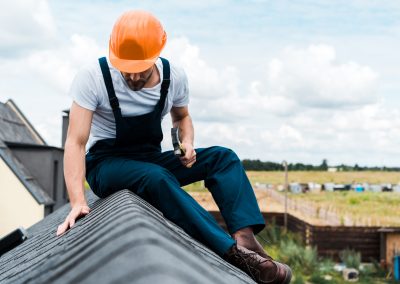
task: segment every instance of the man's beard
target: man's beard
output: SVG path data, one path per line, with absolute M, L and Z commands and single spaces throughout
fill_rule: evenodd
M 131 90 L 132 89 L 134 91 L 138 91 L 142 89 L 145 85 L 147 82 L 147 80 L 145 79 L 140 79 L 136 81 L 128 80 L 127 83 Z
M 154 69 L 154 64 L 150 73 L 147 78 L 141 78 L 135 81 L 131 80 L 129 77 L 125 77 L 125 79 L 130 89 L 134 90 L 132 91 L 137 91 L 141 90 L 150 79 L 153 73 Z

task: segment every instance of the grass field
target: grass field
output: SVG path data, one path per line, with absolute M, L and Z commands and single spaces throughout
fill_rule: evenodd
M 291 199 L 300 201 L 305 200 L 311 202 L 316 208 L 329 208 L 335 212 L 343 221 L 346 217 L 351 219 L 356 224 L 374 226 L 400 226 L 400 193 L 384 192 L 364 192 L 360 193 L 352 191 L 347 192 L 325 192 L 317 193 L 295 194 L 288 194 Z
M 317 171 L 296 171 L 294 172 L 289 172 L 288 175 L 289 182 L 294 182 L 305 183 L 310 182 L 321 183 L 335 182 L 333 183 L 348 184 L 353 182 L 360 183 L 366 182 L 369 183 L 390 183 L 395 184 L 400 183 L 400 172 L 373 172 L 369 171 L 361 172 L 334 172 L 336 173 Z M 277 185 L 284 183 L 284 173 L 276 171 L 247 171 L 247 176 L 253 186 L 256 182 Z M 188 191 L 200 191 L 205 189 L 203 182 L 198 182 L 184 187 Z
M 400 183 L 400 172 L 374 172 L 370 171 L 356 172 L 334 172 L 312 171 L 296 171 L 294 172 L 289 172 L 288 175 L 289 182 L 294 182 L 305 183 L 309 182 L 322 183 L 335 182 L 333 183 L 349 184 L 353 182 L 360 183 L 366 182 L 369 183 L 390 183 L 395 184 Z M 284 172 L 251 171 L 248 171 L 247 174 L 252 184 L 256 182 L 265 183 L 276 185 L 284 183 Z
M 303 200 L 311 203 L 314 207 L 328 209 L 335 212 L 341 219 L 350 218 L 355 224 L 386 226 L 400 226 L 400 193 L 382 192 L 365 192 L 359 193 L 352 191 L 347 192 L 328 192 L 297 194 L 289 194 L 290 198 L 301 203 Z M 323 183 L 330 182 L 347 184 L 353 182 L 360 183 L 367 182 L 371 184 L 376 183 L 389 183 L 396 184 L 400 182 L 400 173 L 394 172 L 338 172 L 334 173 L 328 172 L 310 172 L 302 171 L 300 172 L 289 172 L 289 182 L 296 182 L 305 183 L 310 182 Z M 249 171 L 247 174 L 253 186 L 256 182 L 271 184 L 275 186 L 284 183 L 284 172 L 263 172 Z M 197 182 L 184 188 L 188 191 L 202 191 L 206 190 L 203 182 Z
M 352 191 L 346 192 L 328 192 L 297 194 L 289 194 L 289 197 L 300 202 L 304 200 L 312 203 L 314 207 L 328 209 L 334 211 L 341 219 L 350 218 L 354 224 L 358 224 L 376 226 L 400 226 L 400 194 L 389 192 L 365 192 L 359 193 Z M 309 182 L 324 183 L 329 182 L 345 184 L 366 182 L 371 184 L 376 183 L 387 183 L 396 184 L 400 182 L 400 173 L 396 172 L 338 172 L 334 173 L 328 172 L 289 172 L 288 176 L 289 182 L 296 182 L 305 183 Z M 247 173 L 252 184 L 257 182 L 264 183 L 269 183 L 274 185 L 283 184 L 284 180 L 284 172 L 249 172 Z

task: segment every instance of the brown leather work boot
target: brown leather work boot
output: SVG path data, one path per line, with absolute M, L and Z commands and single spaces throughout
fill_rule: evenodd
M 228 262 L 246 272 L 252 279 L 258 283 L 263 284 L 289 284 L 291 279 L 291 270 L 288 266 L 281 263 L 275 261 L 270 258 L 263 258 L 258 254 L 241 246 L 234 244 L 230 250 L 226 253 L 225 258 Z

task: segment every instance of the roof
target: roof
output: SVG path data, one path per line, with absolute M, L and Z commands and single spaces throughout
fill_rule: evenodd
M 37 180 L 21 162 L 15 156 L 12 151 L 12 147 L 16 148 L 19 143 L 23 147 L 43 147 L 48 146 L 44 140 L 34 128 L 12 100 L 8 100 L 5 104 L 0 102 L 0 157 L 7 165 L 34 198 L 39 204 L 49 205 L 54 204 L 54 200 L 49 196 Z
M 7 283 L 118 283 L 245 283 L 254 283 L 245 273 L 229 264 L 203 245 L 193 239 L 180 228 L 164 218 L 159 211 L 128 190 L 122 190 L 104 199 L 99 199 L 89 190 L 87 198 L 91 211 L 87 216 L 79 220 L 71 230 L 57 238 L 55 234 L 57 226 L 63 221 L 70 209 L 69 204 L 62 207 L 38 223 L 28 229 L 28 239 L 22 244 L 0 257 L 0 283 Z
M 379 229 L 378 228 L 378 232 L 385 233 L 400 233 L 400 228 L 398 227 L 384 227 Z
M 63 151 L 63 149 L 58 147 L 48 145 L 36 144 L 15 143 L 12 142 L 6 142 L 5 144 L 11 149 L 29 149 L 46 150 L 50 150 Z
M 21 143 L 32 144 L 37 144 L 46 145 L 46 143 L 40 135 L 34 128 L 12 100 L 8 100 L 5 104 L 0 102 L 0 140 L 7 142 Z
M 9 148 L 0 140 L 0 159 L 2 159 L 19 180 L 38 203 L 39 204 L 50 205 L 54 204 L 54 200 L 50 197 L 38 182 L 36 178 L 32 176 L 29 172 L 23 165 L 15 156 Z

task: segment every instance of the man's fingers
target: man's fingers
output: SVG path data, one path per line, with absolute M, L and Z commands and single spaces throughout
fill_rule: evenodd
M 187 155 L 180 157 L 181 162 L 185 163 L 189 163 L 193 161 L 194 158 L 195 160 L 196 156 L 196 152 L 193 150 L 190 154 L 188 153 L 185 154 Z
M 182 164 L 186 167 L 190 167 L 196 162 L 196 158 L 195 157 L 190 160 L 188 161 L 181 161 Z
M 72 209 L 68 215 L 63 223 L 58 226 L 56 234 L 58 236 L 62 234 L 74 226 L 77 219 L 86 215 L 91 211 L 90 207 L 86 205 L 87 206 L 77 206 L 73 208 Z
M 187 169 L 188 168 L 191 168 L 196 161 L 196 160 L 195 156 L 190 162 L 186 164 Z
M 64 223 L 58 226 L 57 235 L 58 236 L 64 233 L 68 228 L 68 220 L 65 220 Z

